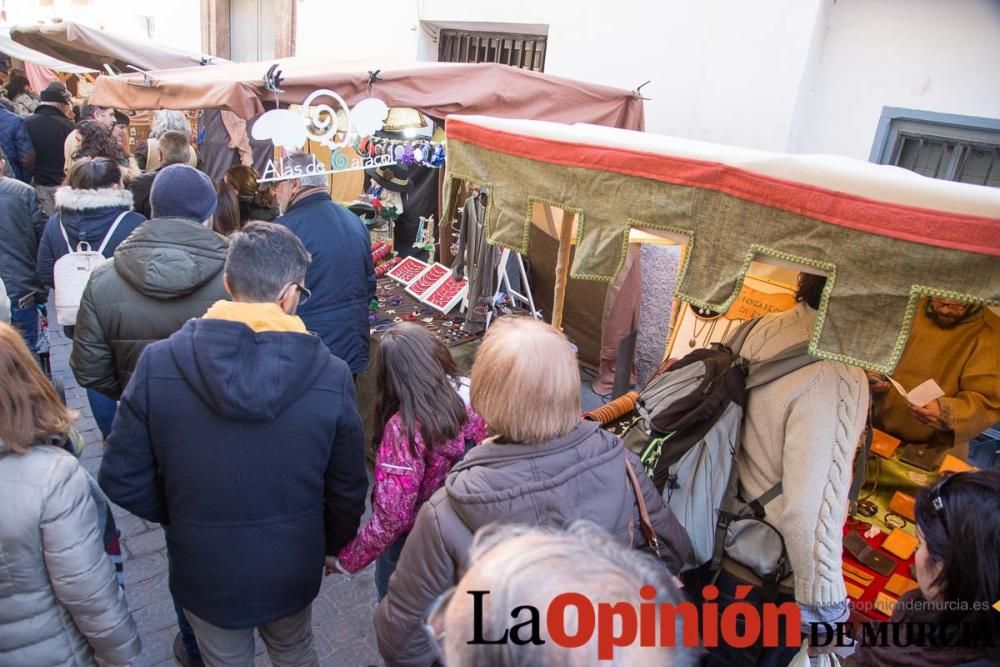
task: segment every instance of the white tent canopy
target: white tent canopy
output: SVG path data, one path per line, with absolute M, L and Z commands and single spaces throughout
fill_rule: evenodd
M 12 58 L 45 67 L 52 70 L 68 73 L 77 74 L 94 72 L 95 70 L 82 67 L 53 58 L 47 55 L 24 46 L 12 40 L 9 26 L 1 26 L 0 31 L 0 51 Z

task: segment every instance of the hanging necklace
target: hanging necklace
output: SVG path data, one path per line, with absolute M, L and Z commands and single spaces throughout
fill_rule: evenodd
M 691 311 L 695 317 L 694 329 L 692 337 L 689 341 L 689 347 L 693 348 L 697 346 L 702 334 L 711 323 L 714 330 L 714 324 L 718 315 L 708 309 L 692 308 Z M 708 336 L 711 337 L 711 332 Z

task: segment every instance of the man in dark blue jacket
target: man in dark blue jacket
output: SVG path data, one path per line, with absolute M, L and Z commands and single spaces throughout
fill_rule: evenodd
M 289 228 L 303 243 L 313 259 L 306 276 L 305 286 L 313 295 L 308 304 L 299 308 L 298 313 L 308 328 L 319 336 L 333 354 L 346 362 L 355 376 L 367 368 L 369 344 L 369 303 L 375 297 L 376 284 L 369 233 L 357 216 L 333 202 L 327 188 L 327 176 L 311 174 L 317 162 L 310 154 L 294 154 L 285 160 L 285 167 L 295 170 L 300 176 L 279 182 L 276 188 L 276 197 L 283 213 L 275 222 Z
M 170 561 L 170 590 L 192 624 L 205 664 L 253 664 L 253 628 L 258 628 L 275 664 L 318 664 L 311 631 L 311 603 L 319 592 L 326 556 L 335 555 L 355 534 L 364 510 L 367 485 L 362 424 L 355 405 L 352 377 L 345 363 L 331 355 L 319 338 L 307 332 L 302 320 L 291 313 L 310 296 L 303 284 L 310 257 L 299 240 L 285 228 L 269 223 L 252 223 L 231 238 L 224 273 L 225 285 L 234 302 L 220 301 L 169 338 L 147 346 L 123 395 L 98 478 L 109 498 L 137 516 L 164 524 Z
M 4 160 L 0 156 L 0 282 L 4 283 L 11 302 L 11 321 L 22 333 L 30 349 L 34 351 L 37 340 L 37 308 L 34 297 L 44 297 L 44 289 L 36 276 L 34 259 L 45 224 L 45 217 L 38 203 L 34 190 L 25 183 L 2 175 Z
M 36 154 L 23 119 L 16 114 L 0 106 L 0 153 L 5 157 L 14 177 L 25 183 L 31 183 L 32 174 L 36 166 Z

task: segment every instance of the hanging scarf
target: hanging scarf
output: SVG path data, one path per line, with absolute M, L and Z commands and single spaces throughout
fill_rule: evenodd
M 234 113 L 229 111 L 221 111 L 220 116 L 227 133 L 230 138 L 229 147 L 238 150 L 240 155 L 240 163 L 245 166 L 253 166 L 253 155 L 251 149 L 246 127 L 246 121 Z

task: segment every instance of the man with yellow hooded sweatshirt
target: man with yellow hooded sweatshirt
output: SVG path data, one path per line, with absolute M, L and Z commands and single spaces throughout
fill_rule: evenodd
M 223 282 L 233 301 L 217 301 L 202 318 L 190 320 L 169 338 L 146 346 L 121 401 L 98 479 L 110 499 L 141 518 L 164 525 L 170 562 L 170 590 L 195 634 L 205 664 L 250 665 L 254 660 L 254 630 L 258 630 L 274 664 L 319 665 L 312 635 L 311 606 L 320 589 L 326 557 L 336 555 L 356 533 L 364 510 L 367 488 L 363 427 L 356 407 L 352 375 L 346 363 L 332 355 L 319 337 L 310 333 L 294 311 L 310 294 L 303 285 L 310 257 L 297 237 L 285 227 L 256 221 L 230 237 Z
M 915 315 L 908 344 L 892 376 L 908 391 L 929 379 L 934 379 L 944 392 L 944 396 L 923 406 L 913 406 L 882 377 L 869 374 L 873 391 L 880 396 L 876 405 L 875 426 L 907 442 L 924 443 L 967 459 L 969 441 L 1000 420 L 1000 318 L 982 306 L 934 297 L 922 300 Z

